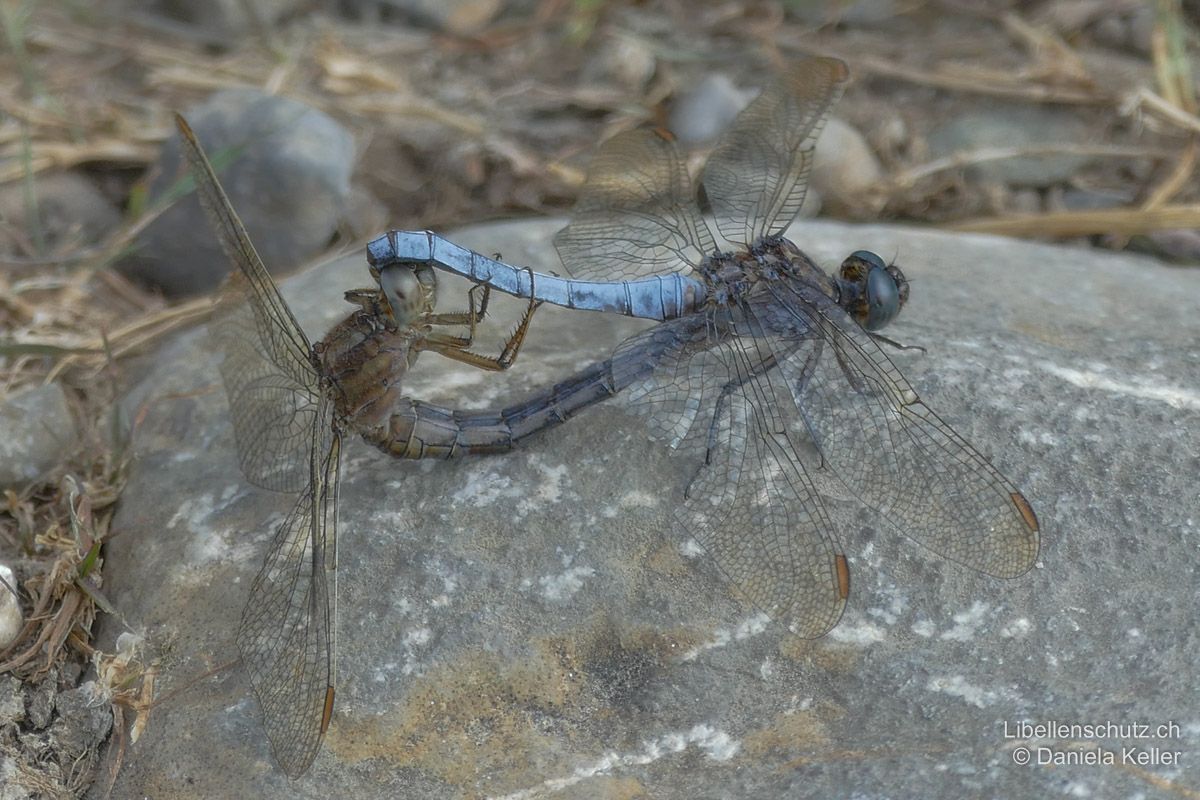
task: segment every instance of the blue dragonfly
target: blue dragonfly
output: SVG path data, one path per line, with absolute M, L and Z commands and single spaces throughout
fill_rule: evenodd
M 1039 550 L 1039 524 L 1030 503 L 1012 482 L 924 404 L 879 344 L 896 344 L 878 334 L 903 308 L 910 289 L 901 269 L 867 250 L 853 253 L 829 276 L 783 234 L 802 204 L 822 122 L 849 76 L 844 62 L 827 57 L 800 61 L 771 82 L 734 122 L 707 160 L 702 179 L 715 225 L 708 225 L 697 206 L 695 188 L 673 141 L 659 130 L 639 129 L 619 134 L 599 147 L 571 222 L 554 241 L 571 278 L 535 273 L 472 252 L 428 231 L 392 231 L 367 244 L 372 268 L 401 265 L 434 267 L 517 296 L 567 307 L 659 320 L 660 324 L 626 341 L 613 353 L 603 388 L 610 393 L 625 390 L 629 410 L 645 419 L 652 437 L 665 442 L 693 475 L 674 516 L 681 534 L 701 544 L 733 587 L 751 604 L 802 637 L 820 637 L 840 619 L 849 591 L 849 569 L 816 480 L 831 474 L 889 525 L 944 557 L 989 575 L 1011 579 L 1031 569 Z

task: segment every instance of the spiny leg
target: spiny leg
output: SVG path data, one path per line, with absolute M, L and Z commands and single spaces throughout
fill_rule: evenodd
M 526 336 L 535 310 L 541 303 L 531 297 L 519 324 L 506 341 L 500 355 L 493 357 L 466 350 L 471 341 L 464 341 L 463 337 L 452 337 L 436 334 L 429 334 L 420 342 L 420 349 L 429 349 L 451 359 L 490 371 L 502 371 L 510 367 L 515 361 Z M 530 268 L 531 288 L 533 284 L 533 272 Z M 486 293 L 483 307 L 486 308 Z M 475 332 L 472 325 L 471 337 Z
M 490 294 L 490 287 L 485 284 L 475 284 L 468 292 L 469 310 L 464 312 L 437 313 L 426 316 L 425 323 L 433 325 L 468 325 L 471 329 L 471 335 L 473 338 L 476 323 L 483 321 L 487 313 Z M 479 303 L 478 309 L 476 309 L 475 296 L 476 291 L 482 289 L 482 298 Z
M 773 354 L 759 361 L 744 373 L 740 374 L 724 383 L 715 402 L 708 429 L 704 461 L 697 466 L 684 491 L 684 497 L 689 498 L 692 487 L 704 467 L 711 465 L 713 453 L 716 447 L 722 416 L 727 413 L 729 400 L 733 392 L 739 389 L 748 382 L 765 373 L 776 366 L 777 360 Z

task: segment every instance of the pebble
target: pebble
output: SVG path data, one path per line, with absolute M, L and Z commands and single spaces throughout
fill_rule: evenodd
M 725 131 L 740 112 L 757 94 L 757 90 L 741 90 L 724 74 L 714 73 L 705 76 L 693 87 L 681 93 L 673 104 L 669 116 L 669 128 L 682 145 L 699 145 L 713 142 Z
M 836 215 L 852 215 L 858 212 L 876 212 L 884 199 L 871 192 L 883 179 L 882 167 L 865 138 L 852 126 L 835 116 L 827 120 L 821 136 L 817 142 L 810 185 L 819 192 L 827 212 Z
M 15 641 L 25 623 L 18 596 L 14 592 L 18 587 L 14 571 L 5 564 L 0 564 L 0 651 L 8 647 Z
M 216 172 L 265 264 L 273 272 L 290 271 L 325 249 L 336 232 L 350 193 L 350 179 L 354 165 L 354 140 L 349 131 L 326 114 L 296 100 L 268 95 L 252 89 L 227 89 L 184 113 L 211 160 L 235 147 L 240 149 L 237 159 Z M 174 299 L 213 290 L 228 271 L 229 263 L 192 194 L 169 207 L 138 239 L 138 253 L 117 265 L 126 276 Z M 182 176 L 180 143 L 176 134 L 167 141 L 151 173 L 157 176 L 149 189 L 151 198 L 162 196 Z
M 34 195 L 37 211 L 37 221 L 31 221 L 27 213 L 25 186 L 19 181 L 10 183 L 0 188 L 0 218 L 16 225 L 20 232 L 20 240 L 6 232 L 3 237 L 11 241 L 0 241 L 0 252 L 22 255 L 29 244 L 38 244 L 32 237 L 35 229 L 40 232 L 41 244 L 47 254 L 59 252 L 64 248 L 76 250 L 96 243 L 120 224 L 121 214 L 114 205 L 83 173 L 65 172 L 38 177 L 34 186 Z
M 65 396 L 59 385 L 52 383 L 16 391 L 0 400 L 0 488 L 18 486 L 36 479 L 58 464 L 75 438 L 75 428 Z

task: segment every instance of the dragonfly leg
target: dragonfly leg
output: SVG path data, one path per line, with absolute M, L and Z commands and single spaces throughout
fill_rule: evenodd
M 485 284 L 476 284 L 468 291 L 469 311 L 431 314 L 424 319 L 427 324 L 438 325 L 463 325 L 472 326 L 472 337 L 475 324 L 483 321 L 487 313 L 490 291 L 490 287 Z M 478 290 L 482 290 L 482 297 L 476 309 L 475 295 Z
M 927 350 L 924 346 L 910 345 L 906 345 L 883 335 L 867 330 L 867 334 L 875 341 L 884 343 L 898 350 L 904 351 L 913 350 L 921 352 L 923 354 L 927 354 Z
M 445 336 L 437 334 L 429 334 L 419 343 L 419 348 L 432 350 L 448 358 L 489 371 L 502 371 L 510 367 L 515 361 L 526 336 L 535 310 L 542 303 L 531 298 L 519 324 L 506 341 L 500 355 L 492 357 L 465 349 L 470 345 L 470 338 Z M 474 324 L 471 327 L 471 339 L 474 335 Z M 532 270 L 530 270 L 532 286 Z
M 712 463 L 712 455 L 716 447 L 719 432 L 720 420 L 727 410 L 729 399 L 733 392 L 749 381 L 763 374 L 777 365 L 777 359 L 773 354 L 758 362 L 747 372 L 728 381 L 724 384 L 714 404 L 714 408 L 707 435 L 707 440 L 705 456 L 703 463 L 697 466 L 696 470 L 684 491 L 685 498 L 689 497 L 692 486 L 699 476 L 700 470 Z
M 809 437 L 821 460 L 819 468 L 824 468 L 824 455 L 820 437 L 806 409 L 806 404 L 800 400 L 807 390 L 823 351 L 824 341 L 817 337 L 814 341 L 813 351 L 806 358 L 800 373 L 795 379 L 792 392 L 795 403 Z

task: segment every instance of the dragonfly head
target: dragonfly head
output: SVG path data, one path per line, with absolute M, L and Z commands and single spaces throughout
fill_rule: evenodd
M 870 251 L 860 250 L 853 253 L 843 261 L 840 271 L 843 299 L 842 304 L 865 330 L 874 331 L 883 328 L 896 316 L 907 301 L 909 293 L 909 284 L 900 268 L 893 264 L 885 264 L 878 255 Z
M 397 328 L 405 328 L 419 324 L 419 320 L 433 309 L 436 290 L 435 276 L 429 266 L 415 267 L 410 264 L 401 263 L 384 267 L 381 271 L 372 268 L 372 273 L 386 302 L 386 311 Z

